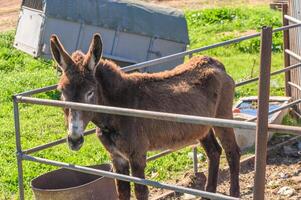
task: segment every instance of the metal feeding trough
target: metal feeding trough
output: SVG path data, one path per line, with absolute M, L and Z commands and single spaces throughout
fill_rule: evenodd
M 104 45 L 104 57 L 113 60 L 122 66 L 133 64 L 185 51 L 189 41 L 187 25 L 186 20 L 182 11 L 171 8 L 163 7 L 139 1 L 129 0 L 91 0 L 87 1 L 83 0 L 23 0 L 21 7 L 14 44 L 16 48 L 29 54 L 35 57 L 51 58 L 50 47 L 50 38 L 51 34 L 57 34 L 69 53 L 79 49 L 86 53 L 94 33 L 101 33 Z M 144 68 L 144 70 L 150 72 L 166 70 L 183 63 L 184 58 L 179 58 L 157 66 Z
M 31 185 L 36 199 L 39 200 L 117 200 L 117 194 L 115 186 L 114 179 L 107 178 L 75 171 L 62 168 L 42 175 L 32 180 Z M 91 168 L 104 170 L 108 171 L 112 171 L 112 166 L 109 164 L 103 164 L 101 165 L 91 166 Z
M 253 118 L 257 116 L 257 101 L 258 97 L 253 96 L 255 97 L 248 97 L 240 99 L 238 103 L 234 106 L 234 119 L 237 120 L 245 121 Z M 254 130 L 250 130 L 236 128 L 234 129 L 237 142 L 241 150 L 251 147 L 255 144 L 255 138 L 256 134 Z M 270 97 L 269 106 L 269 112 L 289 102 L 291 98 L 289 97 Z M 282 122 L 283 117 L 288 113 L 288 109 L 285 109 L 280 111 L 273 114 L 269 115 L 269 123 L 274 124 L 281 124 Z M 267 139 L 271 139 L 273 133 L 269 131 L 269 138 Z

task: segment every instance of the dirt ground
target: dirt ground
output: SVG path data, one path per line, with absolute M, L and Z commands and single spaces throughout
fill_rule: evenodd
M 301 157 L 300 150 L 297 150 L 297 142 L 293 145 L 289 146 L 285 146 L 277 151 L 273 152 L 268 155 L 267 163 L 266 176 L 266 186 L 265 195 L 266 199 L 288 200 L 301 200 Z M 247 200 L 252 199 L 253 192 L 254 172 L 254 163 L 250 163 L 252 164 L 242 167 L 241 172 L 240 178 L 241 190 L 241 198 Z M 228 181 L 225 181 L 218 187 L 218 191 L 222 193 L 228 193 L 229 183 Z M 288 194 L 280 191 L 286 190 Z M 284 148 L 288 149 L 290 150 L 285 150 Z M 228 178 L 224 179 L 228 180 Z M 287 187 L 286 189 L 283 187 Z
M 21 0 L 0 0 L 0 32 L 1 32 L 14 29 L 16 26 L 18 18 L 19 11 Z
M 252 5 L 267 4 L 272 0 L 143 0 L 145 1 L 157 4 L 158 5 L 168 6 L 173 7 L 180 9 L 196 9 L 212 7 L 221 6 L 234 6 L 246 4 Z M 15 28 L 17 23 L 21 0 L 0 0 L 0 32 L 11 30 Z
M 272 1 L 270 0 L 146 0 L 146 1 L 154 3 L 158 5 L 161 5 L 173 7 L 180 9 L 195 9 L 206 8 L 215 7 L 230 6 L 249 5 L 267 5 Z
M 301 200 L 301 139 L 289 145 L 285 145 L 278 149 L 270 152 L 267 159 L 266 178 L 266 184 L 265 195 L 266 199 L 285 200 Z M 252 199 L 254 180 L 254 159 L 242 164 L 240 174 L 241 199 L 247 200 Z M 185 174 L 181 180 L 182 184 L 178 184 L 186 187 L 190 187 L 203 190 L 206 179 L 204 173 L 199 173 L 195 177 L 191 171 L 190 173 Z M 152 199 L 161 200 L 192 200 L 201 199 L 189 195 L 179 196 L 182 194 L 174 194 L 164 198 L 157 198 L 168 191 L 163 192 L 157 189 L 152 189 Z M 224 194 L 229 194 L 229 174 L 228 170 L 221 170 L 219 173 L 219 181 L 217 191 Z M 272 146 L 279 142 L 279 140 L 270 144 Z M 281 138 L 282 142 L 289 138 Z

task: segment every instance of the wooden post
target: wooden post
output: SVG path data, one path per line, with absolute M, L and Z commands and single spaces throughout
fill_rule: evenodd
M 289 40 L 290 42 L 289 35 L 289 30 L 285 30 L 283 33 L 283 40 L 284 58 L 284 68 L 290 66 L 290 57 L 285 51 L 286 49 L 290 49 Z M 288 83 L 289 82 L 291 81 L 290 75 L 290 71 L 289 71 L 285 73 L 285 86 L 286 96 L 291 96 L 291 89 Z M 283 16 L 288 14 L 288 4 L 282 4 L 282 10 L 283 22 L 283 26 L 289 25 L 289 21 L 287 19 Z
M 255 174 L 254 187 L 253 200 L 264 200 L 265 182 L 266 164 L 267 148 L 268 126 L 269 99 L 270 81 L 271 61 L 272 31 L 272 27 L 263 27 L 261 33 L 261 54 L 260 67 L 259 86 L 258 107 L 257 116 L 256 139 L 256 144 L 255 148 L 256 152 L 255 157 Z

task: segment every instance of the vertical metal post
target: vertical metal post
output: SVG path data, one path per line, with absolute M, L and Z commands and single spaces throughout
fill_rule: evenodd
M 289 30 L 285 30 L 284 32 L 283 30 L 283 46 L 284 50 L 288 49 L 290 49 L 290 47 L 289 40 L 290 42 L 289 35 Z M 286 96 L 291 96 L 291 89 L 288 83 L 290 80 L 290 71 L 286 72 L 285 73 L 285 86 Z M 283 26 L 285 26 L 289 25 L 289 22 L 284 16 L 288 14 L 288 4 L 282 4 L 282 14 Z M 290 66 L 290 56 L 284 51 L 284 68 Z
M 194 173 L 195 175 L 198 171 L 198 164 L 197 151 L 197 147 L 193 147 L 193 165 Z
M 18 176 L 19 196 L 20 200 L 24 200 L 24 191 L 23 176 L 22 157 L 22 150 L 21 143 L 20 130 L 19 111 L 18 103 L 15 96 L 13 96 L 14 114 L 15 131 L 16 147 L 17 150 L 16 155 L 17 159 L 18 175 Z
M 256 130 L 255 163 L 255 175 L 254 188 L 253 199 L 260 200 L 264 200 L 265 182 L 266 165 L 267 147 L 268 125 L 268 113 L 269 97 L 270 81 L 271 59 L 272 34 L 272 27 L 263 27 L 261 33 L 261 57 L 260 66 L 259 87 L 258 108 L 257 117 L 258 117 Z
M 189 58 L 190 60 L 193 56 L 193 54 L 189 54 Z

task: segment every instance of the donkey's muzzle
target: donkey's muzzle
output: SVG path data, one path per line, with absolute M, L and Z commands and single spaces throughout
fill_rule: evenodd
M 77 138 L 73 138 L 69 135 L 68 134 L 67 141 L 70 149 L 74 151 L 78 151 L 82 146 L 84 141 L 84 137 L 82 136 L 81 136 Z

